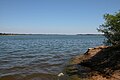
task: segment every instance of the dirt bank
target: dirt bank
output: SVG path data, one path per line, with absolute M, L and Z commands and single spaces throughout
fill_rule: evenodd
M 120 80 L 120 46 L 118 45 L 116 46 L 110 46 L 112 47 L 105 46 L 101 46 L 93 48 L 89 48 L 87 52 L 83 55 L 77 56 L 70 61 L 70 65 L 68 65 L 66 69 L 66 73 L 69 75 L 70 79 L 71 80 L 81 80 L 79 79 L 86 80 Z

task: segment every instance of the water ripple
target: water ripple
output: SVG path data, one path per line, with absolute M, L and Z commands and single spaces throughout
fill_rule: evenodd
M 7 76 L 5 77 L 4 78 L 9 78 L 12 80 L 16 80 L 20 78 L 27 80 L 49 80 L 56 80 L 56 74 L 57 74 L 62 71 L 68 60 L 72 57 L 85 52 L 87 48 L 96 46 L 101 45 L 104 38 L 103 36 L 88 35 L 84 36 L 68 35 L 24 35 L 22 36 L 0 36 L 0 80 L 4 80 L 3 77 L 1 76 Z

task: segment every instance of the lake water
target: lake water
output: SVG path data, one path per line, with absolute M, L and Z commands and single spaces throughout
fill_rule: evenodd
M 98 46 L 103 44 L 104 37 L 99 35 L 18 35 L 14 36 L 0 36 L 0 80 L 23 80 L 56 80 L 57 74 L 63 71 L 64 67 L 70 59 L 71 58 L 74 56 L 81 54 L 83 54 L 89 47 L 93 47 Z

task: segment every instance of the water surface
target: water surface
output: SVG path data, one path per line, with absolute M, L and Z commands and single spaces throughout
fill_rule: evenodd
M 103 44 L 104 37 L 99 35 L 16 35 L 14 36 L 0 36 L 0 77 L 4 77 L 10 79 L 10 78 L 15 80 L 19 79 L 18 80 L 22 78 L 22 79 L 35 80 L 56 80 L 57 74 L 61 72 L 63 72 L 62 71 L 69 60 L 71 58 L 76 55 L 84 53 L 89 47 L 93 47 L 98 46 Z

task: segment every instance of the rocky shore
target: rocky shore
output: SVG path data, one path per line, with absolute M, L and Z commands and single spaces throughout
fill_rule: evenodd
M 82 80 L 80 79 L 85 80 L 120 80 L 120 45 L 116 45 L 118 46 L 100 46 L 93 48 L 89 48 L 87 52 L 82 55 L 77 56 L 72 59 L 69 64 L 66 68 L 66 72 L 69 76 L 69 80 Z

